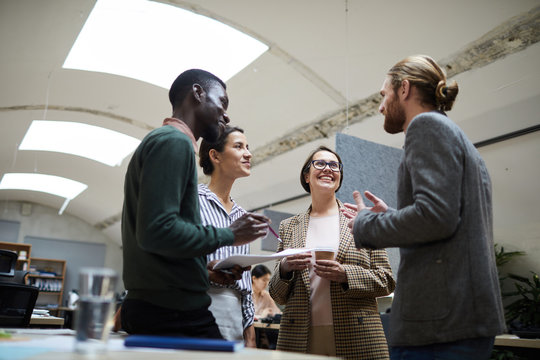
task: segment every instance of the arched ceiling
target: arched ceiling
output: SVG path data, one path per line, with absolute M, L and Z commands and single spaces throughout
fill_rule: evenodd
M 508 1 L 504 0 L 452 1 L 417 0 L 408 2 L 364 0 L 335 1 L 325 0 L 270 1 L 252 0 L 215 0 L 181 1 L 160 1 L 208 16 L 232 26 L 266 43 L 270 49 L 227 82 L 230 101 L 229 113 L 233 124 L 244 128 L 254 155 L 254 166 L 250 177 L 239 181 L 234 189 L 234 198 L 247 209 L 257 208 L 301 195 L 303 191 L 297 181 L 297 170 L 311 149 L 322 143 L 334 146 L 334 134 L 340 131 L 365 139 L 400 148 L 404 135 L 387 135 L 382 128 L 382 117 L 377 114 L 378 92 L 388 68 L 405 56 L 418 53 L 428 54 L 446 66 L 449 75 L 460 84 L 460 94 L 450 117 L 463 128 L 474 143 L 540 124 L 540 44 L 540 0 Z M 89 184 L 88 189 L 70 203 L 65 211 L 103 230 L 110 238 L 120 243 L 119 217 L 123 199 L 123 183 L 127 160 L 118 167 L 111 167 L 86 159 L 63 154 L 16 150 L 31 121 L 40 119 L 84 122 L 122 132 L 140 139 L 151 129 L 159 126 L 171 112 L 166 89 L 135 80 L 108 74 L 62 69 L 62 65 L 95 2 L 91 0 L 1 0 L 0 5 L 1 83 L 0 110 L 0 175 L 11 172 L 40 172 L 62 176 Z M 536 133 L 482 148 L 494 181 L 496 226 L 515 226 L 521 222 L 540 228 L 536 207 L 540 200 L 539 177 L 540 134 Z M 41 204 L 60 209 L 64 199 L 42 193 L 22 191 L 0 190 L 0 201 L 19 201 Z M 292 212 L 305 205 L 292 203 L 279 209 Z M 197 36 L 195 32 L 177 36 Z

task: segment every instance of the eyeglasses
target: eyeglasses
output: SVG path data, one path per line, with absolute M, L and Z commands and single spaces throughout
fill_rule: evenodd
M 342 170 L 343 164 L 338 162 L 332 161 L 328 162 L 323 160 L 312 160 L 311 163 L 315 169 L 322 170 L 326 168 L 327 165 L 331 171 L 338 172 Z

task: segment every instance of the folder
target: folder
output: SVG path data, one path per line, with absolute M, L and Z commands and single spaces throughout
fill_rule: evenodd
M 193 350 L 210 351 L 219 351 L 234 352 L 244 347 L 243 342 L 230 341 L 218 339 L 195 338 L 187 337 L 160 336 L 150 335 L 131 335 L 126 338 L 124 345 L 127 347 L 147 347 L 173 349 Z

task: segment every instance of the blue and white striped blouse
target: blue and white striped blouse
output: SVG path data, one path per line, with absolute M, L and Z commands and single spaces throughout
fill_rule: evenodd
M 237 219 L 247 212 L 233 201 L 233 207 L 229 215 L 215 194 L 204 184 L 198 184 L 198 190 L 201 219 L 203 225 L 212 225 L 216 227 L 228 227 Z M 231 285 L 224 285 L 211 283 L 211 286 L 218 287 L 226 287 L 240 291 L 241 296 L 243 320 L 243 328 L 245 329 L 253 324 L 254 316 L 254 307 L 252 299 L 252 294 L 251 271 L 244 271 L 242 278 Z M 220 260 L 232 255 L 245 254 L 249 254 L 249 244 L 239 246 L 225 246 L 217 249 L 214 253 L 207 255 L 207 261 Z

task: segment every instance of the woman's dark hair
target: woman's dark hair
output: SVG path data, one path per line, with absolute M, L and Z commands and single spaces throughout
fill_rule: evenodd
M 182 103 L 194 84 L 199 84 L 207 93 L 212 85 L 216 83 L 220 84 L 226 90 L 226 85 L 223 81 L 213 74 L 207 71 L 199 69 L 191 69 L 183 72 L 175 79 L 169 91 L 169 99 L 172 105 L 173 110 Z
M 258 264 L 260 265 L 256 265 L 251 271 L 252 276 L 254 276 L 257 278 L 259 278 L 267 274 L 271 274 L 271 271 L 264 265 Z
M 213 149 L 220 153 L 223 152 L 229 134 L 236 132 L 244 133 L 243 129 L 236 127 L 226 126 L 218 138 L 215 143 L 210 143 L 203 139 L 200 146 L 199 153 L 199 164 L 202 168 L 205 175 L 211 175 L 214 170 L 214 166 L 210 158 L 209 151 Z
M 310 193 L 311 191 L 309 185 L 306 181 L 304 175 L 308 173 L 311 166 L 311 162 L 315 154 L 321 151 L 326 151 L 331 153 L 335 155 L 340 163 L 342 163 L 340 156 L 336 152 L 325 146 L 320 146 L 311 153 L 303 164 L 300 175 L 300 181 L 302 186 L 306 192 Z M 340 182 L 338 187 L 335 192 L 337 192 L 341 186 L 343 181 L 343 166 L 340 171 Z

